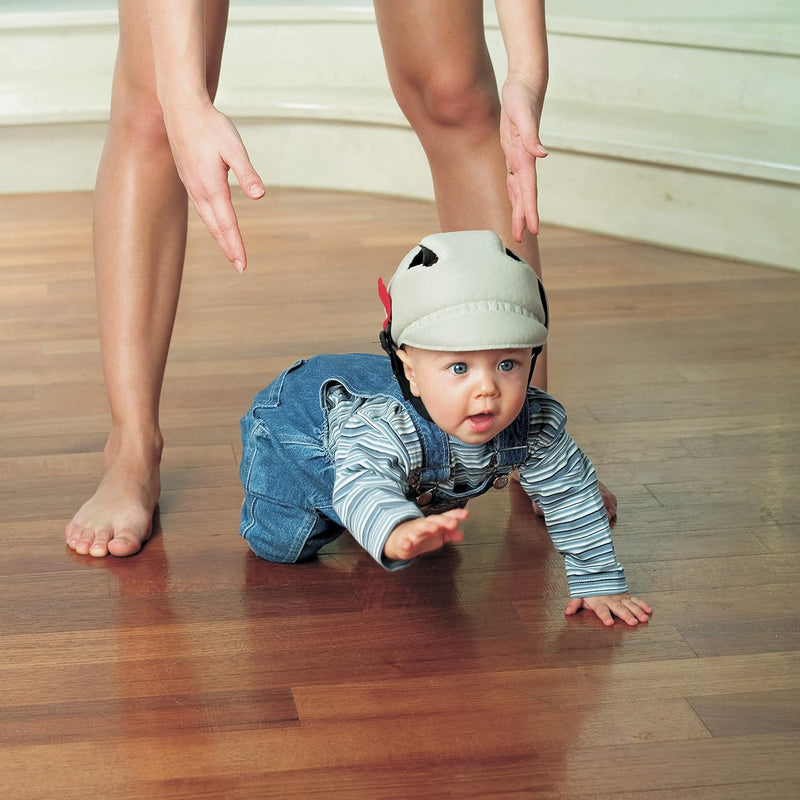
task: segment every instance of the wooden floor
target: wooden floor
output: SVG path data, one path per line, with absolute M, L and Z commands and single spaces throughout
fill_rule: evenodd
M 573 434 L 621 500 L 615 539 L 633 589 L 656 608 L 649 626 L 606 630 L 591 616 L 564 619 L 564 568 L 516 485 L 474 501 L 465 542 L 398 574 L 385 573 L 345 537 L 313 564 L 284 567 L 257 560 L 239 538 L 238 421 L 256 391 L 297 357 L 325 351 L 373 350 L 383 315 L 374 286 L 437 221 L 430 204 L 380 197 L 282 190 L 240 209 L 252 263 L 243 277 L 227 266 L 193 216 L 185 283 L 164 394 L 164 492 L 154 538 L 136 558 L 95 560 L 70 554 L 63 544 L 63 526 L 97 483 L 108 418 L 98 354 L 87 195 L 0 197 L 0 795 L 4 798 L 565 798 L 730 800 L 798 797 L 800 762 L 800 275 L 549 228 L 540 237 L 553 313 L 550 390 L 568 407 Z

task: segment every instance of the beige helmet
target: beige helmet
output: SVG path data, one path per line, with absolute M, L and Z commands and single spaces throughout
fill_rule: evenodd
M 420 400 L 412 395 L 396 350 L 405 344 L 424 349 L 442 351 L 462 351 L 532 347 L 531 372 L 546 340 L 548 331 L 548 305 L 542 283 L 529 265 L 505 247 L 499 236 L 489 231 L 459 231 L 429 235 L 403 259 L 387 287 L 379 279 L 379 292 L 387 314 L 380 336 L 381 345 L 391 358 L 393 369 L 405 396 L 423 416 L 429 418 Z
M 530 347 L 537 348 L 545 343 L 547 336 L 547 303 L 541 282 L 531 267 L 508 250 L 497 235 L 489 231 L 460 231 L 429 235 L 403 259 L 388 286 L 391 340 L 396 348 L 406 344 L 423 349 L 446 351 L 460 351 Z

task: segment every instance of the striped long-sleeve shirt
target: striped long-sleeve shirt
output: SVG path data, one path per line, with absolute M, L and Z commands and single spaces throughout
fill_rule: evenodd
M 423 516 L 423 511 L 407 498 L 410 475 L 422 466 L 423 451 L 412 419 L 400 401 L 383 396 L 365 400 L 352 398 L 337 384 L 328 394 L 328 442 L 334 458 L 336 476 L 333 494 L 333 506 L 346 528 L 374 558 L 388 568 L 396 568 L 408 562 L 387 563 L 382 559 L 383 547 L 392 530 L 403 521 Z M 624 570 L 616 558 L 609 525 L 592 464 L 566 431 L 566 414 L 561 404 L 545 393 L 531 387 L 528 392 L 530 422 L 527 440 L 528 456 L 519 469 L 522 487 L 542 509 L 550 535 L 557 550 L 563 554 L 571 596 L 581 597 L 627 592 Z M 452 472 L 445 488 L 478 486 L 493 472 L 489 445 L 469 445 L 449 436 Z

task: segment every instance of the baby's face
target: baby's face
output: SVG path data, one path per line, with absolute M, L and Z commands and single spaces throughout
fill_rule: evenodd
M 432 420 L 447 433 L 467 443 L 486 443 L 514 421 L 523 406 L 528 385 L 532 353 L 531 348 L 458 352 L 431 351 L 408 346 L 398 351 L 413 394 L 421 398 Z

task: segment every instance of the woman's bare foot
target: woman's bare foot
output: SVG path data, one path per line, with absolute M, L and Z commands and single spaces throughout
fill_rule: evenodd
M 160 447 L 156 448 L 155 458 L 127 458 L 120 452 L 112 454 L 110 441 L 106 448 L 106 471 L 95 494 L 83 505 L 65 529 L 66 545 L 79 554 L 101 558 L 109 554 L 120 557 L 129 556 L 139 552 L 152 533 L 152 519 L 160 495 Z

